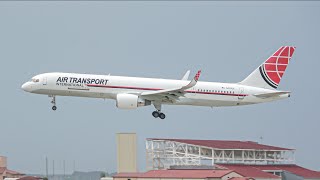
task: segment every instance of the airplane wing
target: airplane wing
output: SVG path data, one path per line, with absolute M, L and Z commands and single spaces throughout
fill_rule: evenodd
M 185 74 L 181 80 L 188 80 L 190 74 L 190 70 L 188 70 Z
M 287 91 L 281 91 L 279 92 L 266 93 L 258 94 L 254 94 L 254 96 L 261 98 L 268 98 L 277 97 L 281 95 L 286 94 L 290 95 L 291 92 Z
M 196 85 L 201 73 L 201 70 L 199 70 L 192 80 L 191 79 L 190 83 L 184 86 L 178 88 L 168 89 L 154 91 L 144 92 L 140 94 L 141 98 L 142 98 L 153 101 L 172 101 L 174 102 L 179 100 L 179 97 L 184 96 L 184 90 L 191 88 Z

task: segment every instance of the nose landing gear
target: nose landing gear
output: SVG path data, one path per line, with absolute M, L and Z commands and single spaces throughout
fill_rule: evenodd
M 56 100 L 54 95 L 50 96 L 48 96 L 52 98 L 51 104 L 53 104 L 52 109 L 54 111 L 58 110 L 57 109 L 56 104 Z

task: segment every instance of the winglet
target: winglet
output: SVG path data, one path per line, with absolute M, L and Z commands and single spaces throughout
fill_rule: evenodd
M 141 96 L 158 95 L 156 94 L 160 95 L 159 94 L 167 93 L 166 96 L 167 97 L 172 99 L 172 97 L 168 95 L 168 93 L 175 94 L 175 93 L 179 95 L 180 97 L 182 93 L 183 95 L 183 91 L 193 87 L 196 85 L 201 73 L 201 70 L 199 70 L 192 80 L 189 83 L 189 84 L 180 88 L 168 89 L 153 91 L 143 92 L 142 91 Z M 173 100 L 177 100 L 178 99 L 173 98 Z
M 190 74 L 190 70 L 188 70 L 185 74 L 181 80 L 186 80 L 187 81 L 189 77 Z
M 199 81 L 198 80 L 201 74 L 201 70 L 199 70 L 195 76 L 194 79 L 195 81 Z
M 189 84 L 181 88 L 181 90 L 185 90 L 190 88 L 196 85 L 201 73 L 201 71 L 200 69 Z

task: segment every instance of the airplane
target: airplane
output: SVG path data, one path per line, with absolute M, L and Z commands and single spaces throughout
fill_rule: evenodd
M 52 110 L 56 110 L 56 96 L 72 96 L 96 98 L 108 99 L 112 99 L 116 101 L 116 106 L 121 109 L 134 109 L 152 104 L 156 110 L 152 112 L 152 117 L 165 119 L 166 115 L 162 111 L 162 105 L 184 105 L 213 107 L 228 106 L 236 106 L 254 104 L 268 102 L 283 99 L 290 97 L 290 91 L 280 91 L 276 90 L 282 78 L 292 56 L 295 50 L 294 46 L 282 46 L 263 63 L 241 82 L 235 83 L 204 82 L 198 81 L 202 70 L 199 70 L 191 81 L 188 80 L 190 70 L 188 70 L 181 80 L 118 76 L 83 74 L 54 72 L 36 75 L 29 81 L 23 84 L 21 88 L 27 92 L 47 95 L 52 98 Z

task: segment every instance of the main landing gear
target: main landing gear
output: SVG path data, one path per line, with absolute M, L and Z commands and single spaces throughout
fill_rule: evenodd
M 159 111 L 155 111 L 153 112 L 152 113 L 153 117 L 158 118 L 158 117 L 162 119 L 165 119 L 166 115 L 165 117 L 165 114 Z
M 48 97 L 51 97 L 52 99 L 51 103 L 53 104 L 52 109 L 53 111 L 57 110 L 56 104 L 56 100 L 54 95 Z
M 157 110 L 153 112 L 152 111 L 152 116 L 156 118 L 160 117 L 158 118 L 162 119 L 165 119 L 166 115 L 165 114 L 161 112 L 161 104 L 155 104 L 154 102 L 154 106 Z

